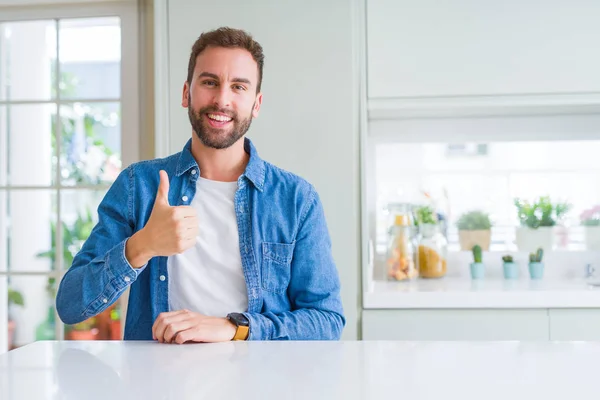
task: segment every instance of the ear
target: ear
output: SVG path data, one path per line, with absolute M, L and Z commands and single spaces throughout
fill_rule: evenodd
M 187 81 L 184 84 L 183 88 L 182 99 L 182 107 L 187 108 L 189 107 L 188 99 L 189 97 L 189 85 Z
M 262 102 L 263 95 L 262 92 L 260 93 L 258 93 L 256 98 L 252 112 L 252 114 L 253 118 L 257 118 L 259 114 L 260 109 Z

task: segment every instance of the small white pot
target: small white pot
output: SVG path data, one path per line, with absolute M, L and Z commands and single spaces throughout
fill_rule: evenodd
M 519 251 L 534 252 L 539 248 L 541 248 L 545 251 L 551 251 L 554 247 L 554 227 L 541 227 L 537 229 L 533 229 L 526 227 L 517 227 L 516 232 L 516 244 Z
M 584 226 L 585 245 L 587 250 L 600 250 L 600 226 Z

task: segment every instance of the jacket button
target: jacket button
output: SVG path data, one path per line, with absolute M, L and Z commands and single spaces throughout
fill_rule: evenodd
M 160 281 L 165 281 L 166 279 L 167 278 L 163 275 L 162 275 L 159 277 Z
M 183 196 L 182 199 L 185 203 L 186 202 L 188 201 L 188 196 Z

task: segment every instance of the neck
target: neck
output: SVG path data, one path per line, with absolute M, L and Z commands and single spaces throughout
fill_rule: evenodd
M 201 171 L 201 177 L 211 180 L 226 182 L 235 182 L 243 173 L 249 160 L 249 156 L 244 149 L 244 139 L 243 137 L 230 147 L 226 149 L 217 149 L 206 147 L 199 139 L 195 133 L 193 133 L 191 151 Z

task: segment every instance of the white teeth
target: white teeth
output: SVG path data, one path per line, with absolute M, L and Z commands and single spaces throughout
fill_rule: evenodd
M 225 116 L 213 114 L 208 114 L 208 117 L 211 119 L 222 122 L 226 122 L 231 121 L 232 118 Z

